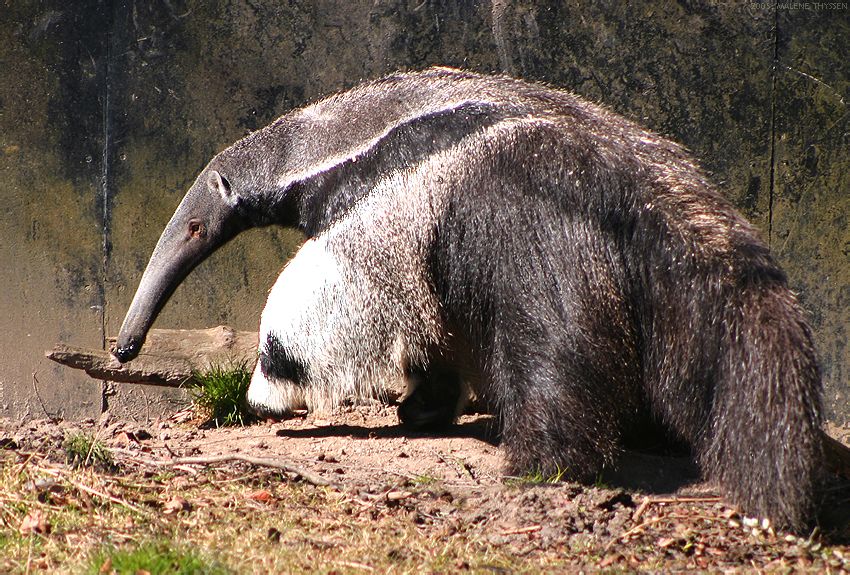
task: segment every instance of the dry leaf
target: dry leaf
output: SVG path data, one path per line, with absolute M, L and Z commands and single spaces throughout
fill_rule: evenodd
M 184 498 L 178 496 L 174 496 L 164 504 L 162 510 L 163 514 L 174 514 L 183 511 L 189 512 L 193 506 Z
M 254 491 L 250 493 L 246 496 L 247 498 L 258 502 L 265 503 L 270 503 L 273 498 L 272 493 L 264 489 L 259 489 L 261 490 Z
M 169 487 L 176 490 L 181 489 L 185 489 L 193 485 L 193 481 L 189 478 L 183 475 L 179 475 L 171 479 L 169 483 Z
M 50 530 L 50 526 L 46 519 L 46 515 L 42 510 L 34 509 L 29 512 L 23 519 L 19 528 L 20 535 L 39 534 L 47 534 Z

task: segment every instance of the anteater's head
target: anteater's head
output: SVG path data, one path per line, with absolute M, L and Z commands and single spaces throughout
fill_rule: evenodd
M 221 245 L 252 224 L 245 200 L 251 190 L 246 188 L 249 184 L 217 157 L 203 170 L 185 196 L 164 230 L 154 250 L 120 330 L 113 353 L 120 362 L 130 361 L 137 356 L 151 325 L 167 300 L 190 271 Z

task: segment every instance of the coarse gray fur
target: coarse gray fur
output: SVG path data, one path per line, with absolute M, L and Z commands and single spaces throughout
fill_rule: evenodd
M 712 186 L 682 148 L 572 94 L 508 78 L 437 68 L 375 80 L 284 116 L 217 155 L 192 186 L 161 237 L 123 325 L 115 353 L 123 362 L 134 357 L 161 306 L 191 267 L 245 227 L 274 224 L 299 227 L 309 239 L 273 287 L 261 324 L 260 357 L 248 398 L 261 410 L 282 413 L 302 405 L 324 408 L 348 394 L 367 394 L 377 381 L 402 377 L 421 384 L 399 416 L 414 425 L 451 419 L 452 411 L 428 406 L 441 401 L 440 379 L 459 385 L 455 372 L 471 369 L 479 392 L 497 415 L 509 473 L 564 471 L 569 478 L 587 479 L 615 460 L 624 437 L 649 416 L 690 445 L 705 475 L 748 513 L 767 516 L 776 523 L 802 529 L 812 518 L 814 486 L 820 471 L 820 376 L 808 326 L 784 276 L 756 232 Z

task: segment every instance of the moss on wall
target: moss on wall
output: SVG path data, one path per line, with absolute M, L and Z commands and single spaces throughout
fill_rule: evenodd
M 790 281 L 810 315 L 821 359 L 825 369 L 825 402 L 830 419 L 842 422 L 850 420 L 850 290 L 850 134 L 850 63 L 843 48 L 850 37 L 850 17 L 823 10 L 780 13 L 776 72 L 775 171 L 771 247 L 788 273 Z

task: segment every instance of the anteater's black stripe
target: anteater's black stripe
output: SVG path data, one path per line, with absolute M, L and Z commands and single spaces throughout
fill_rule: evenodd
M 285 380 L 297 384 L 305 383 L 307 372 L 307 366 L 299 359 L 295 357 L 287 347 L 283 345 L 279 338 L 272 332 L 267 337 L 259 357 L 261 371 L 269 379 Z

